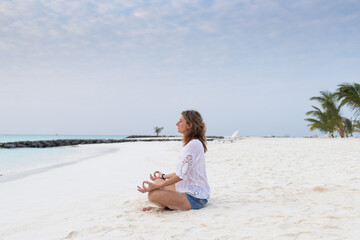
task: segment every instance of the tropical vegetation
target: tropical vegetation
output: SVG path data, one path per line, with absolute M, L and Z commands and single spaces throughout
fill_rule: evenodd
M 154 131 L 155 131 L 157 138 L 159 134 L 164 128 L 162 127 L 156 127 L 158 126 L 154 127 Z
M 310 123 L 308 125 L 311 131 L 318 130 L 334 138 L 336 132 L 342 138 L 352 136 L 354 132 L 360 133 L 360 84 L 356 83 L 352 84 L 348 83 L 339 84 L 336 92 L 325 91 L 321 91 L 319 96 L 310 98 L 311 101 L 316 101 L 320 104 L 320 108 L 313 105 L 311 111 L 306 112 L 306 115 L 312 117 L 304 119 Z M 354 119 L 350 119 L 343 116 L 341 112 L 342 108 L 346 106 L 349 108 L 353 114 Z
M 344 84 L 340 84 L 337 92 L 338 100 L 341 100 L 341 105 L 345 105 L 349 107 L 352 111 L 355 111 L 355 114 L 358 118 L 360 114 L 360 84 L 356 83 L 352 84 L 346 83 L 342 83 Z

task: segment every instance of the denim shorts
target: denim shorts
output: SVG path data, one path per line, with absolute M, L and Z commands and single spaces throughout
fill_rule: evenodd
M 202 199 L 196 198 L 186 193 L 185 193 L 190 204 L 192 209 L 199 209 L 203 208 L 206 204 L 207 203 L 207 199 Z

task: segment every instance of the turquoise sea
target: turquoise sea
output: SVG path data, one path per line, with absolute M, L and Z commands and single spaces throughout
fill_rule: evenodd
M 0 182 L 10 175 L 35 171 L 38 169 L 50 168 L 53 166 L 60 166 L 61 164 L 79 161 L 79 157 L 84 155 L 82 151 L 84 151 L 83 149 L 75 146 L 67 146 L 63 147 L 43 148 L 28 148 L 6 149 L 0 148 Z M 121 139 L 127 137 L 123 135 L 109 136 L 111 135 L 0 135 L 0 142 L 32 141 L 43 140 L 73 139 Z M 88 152 L 87 155 L 91 157 Z M 91 154 L 97 154 L 96 152 Z

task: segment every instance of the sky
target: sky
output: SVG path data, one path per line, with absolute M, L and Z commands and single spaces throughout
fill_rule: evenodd
M 277 0 L 100 0 L 26 0 L 1 0 L 0 8 L 0 134 L 91 134 L 111 135 L 154 134 L 154 126 L 164 127 L 162 134 L 172 135 L 177 133 L 176 124 L 183 110 L 194 109 L 201 113 L 207 126 L 207 135 L 230 135 L 237 129 L 240 136 L 307 136 L 320 133 L 310 131 L 307 125 L 305 112 L 310 111 L 313 104 L 309 99 L 324 90 L 335 91 L 340 83 L 360 82 L 360 2 L 356 0 L 305 0 L 297 1 Z M 351 113 L 345 110 L 344 114 L 351 118 Z

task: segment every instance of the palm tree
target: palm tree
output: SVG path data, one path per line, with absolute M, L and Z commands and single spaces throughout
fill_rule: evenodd
M 319 97 L 313 97 L 309 99 L 318 101 L 321 105 L 324 111 L 323 113 L 319 108 L 313 107 L 317 111 L 312 111 L 305 113 L 308 115 L 312 115 L 317 117 L 319 122 L 327 126 L 328 132 L 332 135 L 335 129 L 343 139 L 345 135 L 345 127 L 343 123 L 343 118 L 340 113 L 340 110 L 342 106 L 337 104 L 336 99 L 337 95 L 328 91 L 321 91 Z M 310 124 L 313 129 L 318 129 L 322 131 L 319 125 L 314 126 Z M 313 120 L 306 120 L 311 122 Z
M 161 127 L 156 127 L 158 126 L 154 127 L 155 132 L 157 135 L 158 138 L 159 133 L 165 128 Z
M 318 130 L 321 132 L 326 133 L 330 133 L 328 134 L 332 137 L 334 137 L 334 134 L 335 128 L 333 124 L 331 124 L 331 120 L 326 112 L 323 112 L 318 108 L 314 106 L 312 106 L 315 110 L 306 112 L 306 115 L 310 115 L 316 117 L 314 118 L 308 118 L 304 120 L 311 122 L 307 125 L 310 126 L 310 130 L 313 131 L 317 129 Z
M 354 120 L 353 123 L 353 131 L 356 132 L 360 133 L 360 121 L 358 120 Z
M 338 91 L 336 94 L 338 98 L 338 100 L 342 100 L 341 102 L 341 106 L 347 105 L 352 111 L 355 111 L 355 115 L 358 116 L 360 115 L 360 84 L 356 83 L 351 84 L 349 83 L 344 83 L 339 85 L 338 84 L 339 88 L 336 90 Z
M 347 118 L 343 118 L 343 121 L 342 121 L 345 128 L 345 133 L 346 137 L 353 136 L 354 128 L 353 121 Z

